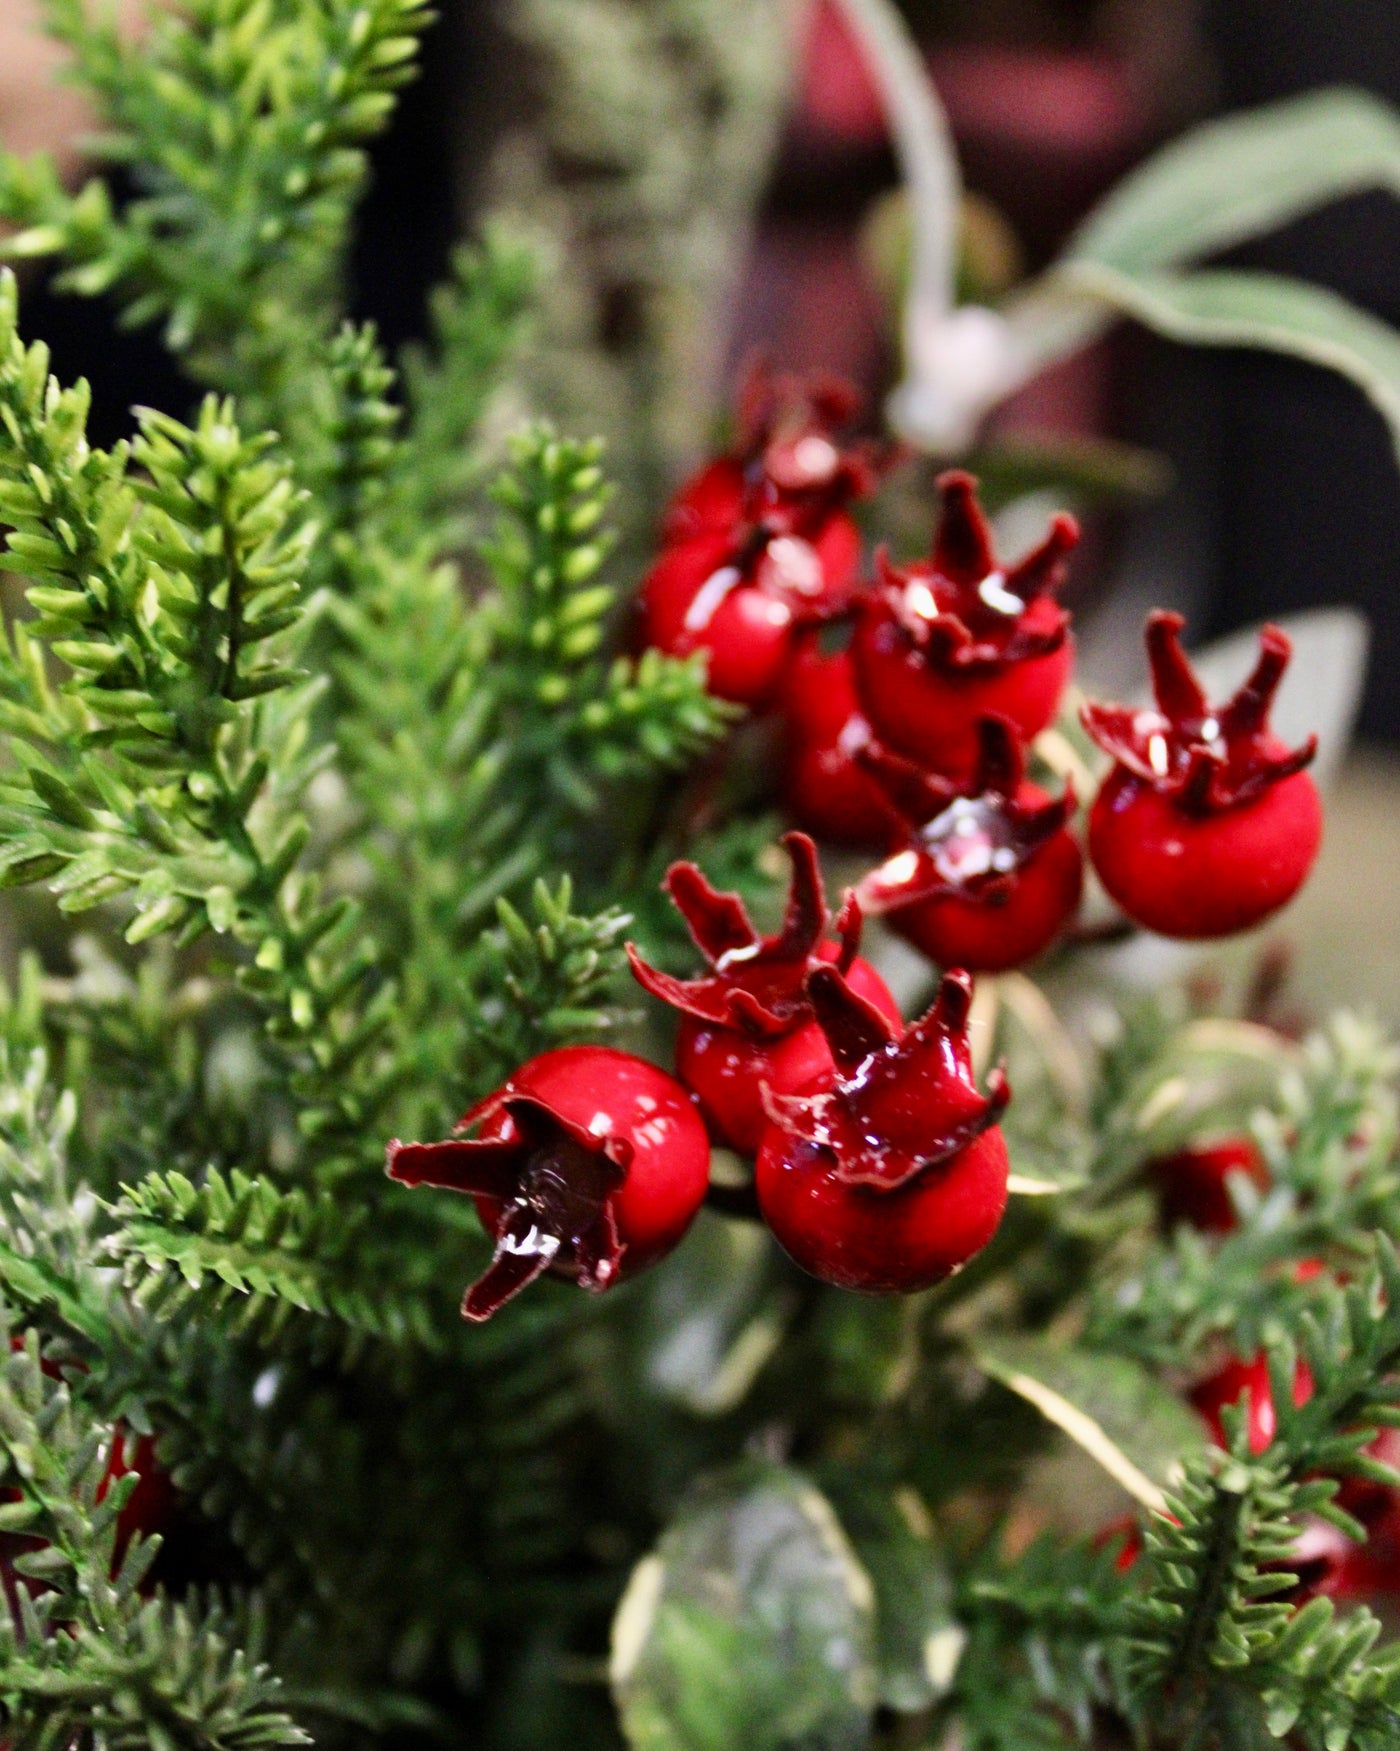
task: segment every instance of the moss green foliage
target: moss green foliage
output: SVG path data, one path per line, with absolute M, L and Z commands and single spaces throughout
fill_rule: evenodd
M 88 441 L 86 387 L 55 383 L 43 344 L 24 336 L 15 280 L 0 278 L 0 523 L 10 587 L 0 648 L 0 857 L 7 940 L 25 941 L 0 1010 L 0 1739 L 29 1751 L 256 1751 L 304 1742 L 363 1751 L 617 1747 L 620 1721 L 605 1684 L 608 1625 L 638 1562 L 613 1652 L 623 1720 L 647 1747 L 914 1747 L 1251 1746 L 1282 1740 L 1330 1751 L 1400 1746 L 1400 1667 L 1368 1613 L 1297 1604 L 1283 1578 L 1304 1516 L 1359 1530 L 1336 1496 L 1338 1478 L 1389 1479 L 1368 1443 L 1400 1418 L 1395 1058 L 1372 1028 L 1343 1020 L 1300 1051 L 1257 1027 L 1200 1017 L 1174 997 L 1128 1007 L 1100 1048 L 1072 1046 L 1027 980 L 989 981 L 987 1017 L 1018 1094 L 1007 1121 L 1016 1169 L 1040 1194 L 1017 1198 L 995 1245 L 943 1288 L 894 1304 L 835 1294 L 798 1275 L 759 1230 L 709 1215 L 662 1268 L 600 1300 L 545 1281 L 485 1329 L 464 1328 L 456 1304 L 486 1247 L 470 1201 L 394 1187 L 382 1173 L 390 1136 L 443 1136 L 464 1109 L 540 1049 L 592 1038 L 648 1043 L 621 951 L 627 933 L 680 972 L 694 963 L 656 886 L 669 858 L 689 853 L 771 918 L 783 861 L 714 755 L 731 724 L 695 664 L 624 655 L 613 522 L 646 523 L 649 466 L 680 453 L 681 337 L 725 275 L 751 172 L 781 83 L 773 10 L 714 3 L 522 8 L 513 26 L 575 62 L 549 126 L 595 170 L 570 215 L 585 299 L 630 286 L 645 319 L 613 375 L 641 411 L 618 505 L 599 443 L 541 422 L 506 425 L 560 364 L 562 282 L 516 228 L 489 226 L 435 299 L 432 340 L 397 363 L 347 314 L 341 279 L 356 191 L 428 16 L 416 0 L 202 0 L 159 18 L 139 48 L 67 0 L 49 12 L 101 114 L 103 176 L 70 194 L 46 164 L 0 157 L 7 254 L 51 257 L 64 285 L 160 328 L 194 385 L 187 421 L 146 411 L 111 452 Z M 1017 1542 L 1011 1506 L 1066 1450 L 1043 1414 L 1069 1395 L 1093 1454 L 1153 1505 L 1136 1565 L 1063 1524 Z M 1152 1153 L 1249 1122 L 1274 1181 L 1223 1237 L 1157 1232 L 1141 1170 Z M 1278 1432 L 1262 1454 L 1182 1435 L 1181 1389 L 1231 1350 L 1274 1352 Z M 112 1448 L 152 1433 L 179 1500 L 165 1539 L 117 1539 L 130 1481 L 106 1487 Z M 1026 1383 L 1047 1325 L 1077 1365 Z M 619 52 L 590 62 L 569 50 L 585 12 Z M 1286 1387 L 1301 1354 L 1315 1389 L 1300 1409 Z

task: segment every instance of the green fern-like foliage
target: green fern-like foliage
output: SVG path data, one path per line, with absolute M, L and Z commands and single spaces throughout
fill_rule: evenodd
M 298 374 L 314 357 L 318 330 L 334 303 L 351 212 L 365 173 L 364 143 L 381 129 L 392 109 L 393 93 L 412 73 L 418 37 L 429 15 L 420 1 L 273 9 L 218 0 L 183 15 L 157 14 L 140 42 L 125 41 L 109 19 L 94 16 L 77 0 L 58 0 L 48 11 L 50 29 L 74 54 L 80 77 L 100 106 L 107 126 L 100 154 L 132 175 L 140 192 L 118 207 L 100 179 L 69 196 L 48 161 L 8 162 L 0 176 L 0 211 L 20 230 L 8 247 L 15 256 L 58 255 L 68 288 L 86 295 L 115 291 L 135 322 L 161 321 L 170 347 L 205 381 L 261 399 L 265 411 L 281 422 L 299 398 Z

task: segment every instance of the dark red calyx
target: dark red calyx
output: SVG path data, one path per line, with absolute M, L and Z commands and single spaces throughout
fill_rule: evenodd
M 1062 512 L 1054 517 L 1044 542 L 1012 568 L 1001 567 L 995 555 L 991 531 L 976 495 L 976 480 L 961 470 L 940 475 L 941 512 L 930 559 L 902 569 L 891 564 L 883 552 L 877 557 L 882 595 L 894 618 L 929 663 L 961 670 L 994 668 L 1057 650 L 1065 642 L 1070 616 L 1051 599 L 1063 581 L 1069 555 L 1080 537 L 1076 519 Z
M 502 1211 L 495 1228 L 495 1257 L 484 1275 L 466 1292 L 463 1317 L 481 1322 L 549 1269 L 599 1293 L 615 1282 L 624 1252 L 611 1202 L 632 1161 L 633 1145 L 624 1138 L 594 1135 L 534 1096 L 513 1094 L 509 1084 L 465 1115 L 457 1132 L 485 1124 L 494 1134 L 474 1139 L 459 1136 L 437 1143 L 390 1143 L 388 1154 L 388 1175 L 404 1185 L 449 1189 L 492 1201 Z
M 779 1037 L 812 1018 L 805 982 L 810 968 L 820 964 L 816 952 L 829 922 L 816 847 L 809 835 L 791 831 L 780 840 L 793 865 L 784 925 L 778 934 L 763 938 L 755 930 L 739 895 L 715 891 L 696 864 L 679 861 L 668 870 L 664 885 L 711 970 L 710 975 L 685 982 L 648 965 L 630 942 L 626 946 L 633 974 L 646 991 L 687 1015 L 760 1038 Z M 861 929 L 860 909 L 849 895 L 836 921 L 841 947 L 835 966 L 848 971 L 858 952 Z
M 743 471 L 744 491 L 742 511 L 745 522 L 773 534 L 809 535 L 825 518 L 873 490 L 880 472 L 878 454 L 870 444 L 846 444 L 842 436 L 861 414 L 861 397 L 851 384 L 829 374 L 777 374 L 761 359 L 749 368 L 739 394 L 735 459 Z
M 662 543 L 668 549 L 702 537 L 720 544 L 720 556 L 686 615 L 688 631 L 703 632 L 733 589 L 754 583 L 799 615 L 827 614 L 853 592 L 856 580 L 831 576 L 832 557 L 823 544 L 848 504 L 871 493 L 889 459 L 872 443 L 847 443 L 842 434 L 860 413 L 860 397 L 848 384 L 826 376 L 775 375 L 762 362 L 751 369 L 739 396 L 737 445 L 729 457 L 711 465 L 678 494 L 662 525 Z
M 947 1163 L 996 1122 L 1010 1099 L 1010 1089 L 999 1067 L 989 1075 L 987 1095 L 976 1089 L 967 1027 L 974 985 L 967 972 L 946 973 L 933 1007 L 901 1034 L 875 1007 L 857 995 L 834 966 L 818 966 L 808 977 L 809 996 L 836 1066 L 831 1087 L 809 1095 L 784 1096 L 767 1093 L 765 1103 L 771 1121 L 790 1134 L 835 1156 L 835 1177 L 845 1183 L 889 1192 Z
M 986 900 L 1007 889 L 1045 843 L 1068 824 L 1077 803 L 1070 783 L 1058 799 L 1045 798 L 1033 790 L 1026 794 L 1024 744 L 1012 723 L 1000 717 L 988 716 L 977 720 L 978 760 L 968 780 L 959 781 L 928 772 L 871 741 L 854 756 L 881 788 L 905 846 L 860 882 L 855 895 L 864 912 L 875 913 L 942 895 Z
M 1292 752 L 1280 749 L 1269 730 L 1269 710 L 1292 653 L 1291 641 L 1279 627 L 1267 624 L 1260 633 L 1260 656 L 1253 672 L 1225 706 L 1210 705 L 1181 645 L 1182 615 L 1158 609 L 1149 616 L 1145 633 L 1157 710 L 1089 702 L 1082 709 L 1083 724 L 1092 738 L 1124 768 L 1193 814 L 1215 814 L 1256 800 L 1268 787 L 1308 766 L 1316 753 L 1316 736 Z

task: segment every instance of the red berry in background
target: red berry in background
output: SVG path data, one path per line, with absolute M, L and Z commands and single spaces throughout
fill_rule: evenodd
M 863 756 L 867 768 L 881 785 L 900 828 L 901 848 L 857 885 L 857 897 L 865 913 L 878 915 L 937 964 L 977 971 L 999 971 L 1025 963 L 1048 947 L 1076 912 L 1082 891 L 1082 853 L 1067 825 L 1076 803 L 1069 785 L 1058 800 L 1024 779 L 1024 749 L 1012 724 L 1000 718 L 983 718 L 978 724 L 979 756 L 971 776 L 964 781 L 942 778 L 868 748 Z
M 936 1284 L 958 1269 L 993 1237 L 1006 1206 L 1009 1168 L 1005 1143 L 996 1122 L 1010 1095 L 1002 1074 L 994 1071 L 985 1095 L 974 1084 L 967 1028 L 973 986 L 966 972 L 946 974 L 934 1006 L 905 1033 L 855 991 L 834 967 L 819 967 L 809 976 L 809 993 L 835 1062 L 835 1074 L 798 1095 L 769 1095 L 771 1122 L 758 1154 L 755 1185 L 761 1211 L 780 1244 L 805 1271 L 838 1287 L 875 1293 L 908 1293 Z
M 972 476 L 956 470 L 939 478 L 942 506 L 931 558 L 901 570 L 880 556 L 881 585 L 861 617 L 853 646 L 857 691 L 878 738 L 895 750 L 937 770 L 966 773 L 977 758 L 976 722 L 989 714 L 1007 718 L 1027 741 L 1051 723 L 1073 665 L 1068 614 L 1053 600 L 1079 532 L 1073 517 L 1056 516 L 1044 543 L 1011 569 L 999 567 Z
M 387 1172 L 400 1183 L 453 1189 L 471 1195 L 496 1248 L 493 1264 L 465 1296 L 462 1312 L 468 1320 L 482 1321 L 547 1270 L 598 1293 L 661 1258 L 681 1240 L 699 1210 L 708 1185 L 709 1146 L 704 1127 L 686 1091 L 670 1076 L 639 1057 L 597 1045 L 552 1050 L 528 1062 L 461 1120 L 458 1133 L 480 1126 L 480 1136 L 425 1144 L 391 1142 Z
M 1209 940 L 1258 925 L 1295 895 L 1311 868 L 1323 833 L 1321 803 L 1306 767 L 1315 754 L 1315 737 L 1294 751 L 1269 733 L 1268 711 L 1291 654 L 1291 642 L 1279 628 L 1267 625 L 1260 634 L 1260 657 L 1252 675 L 1225 706 L 1210 706 L 1180 645 L 1181 616 L 1159 610 L 1148 619 L 1147 640 L 1157 710 L 1089 703 L 1083 710 L 1085 728 L 1115 761 L 1090 811 L 1090 858 L 1106 889 L 1133 921 L 1168 937 Z
M 1226 1233 L 1237 1227 L 1238 1217 L 1228 1184 L 1233 1177 L 1242 1176 L 1262 1192 L 1269 1186 L 1269 1174 L 1256 1144 L 1248 1136 L 1232 1136 L 1193 1146 L 1149 1162 L 1145 1171 L 1157 1190 L 1162 1220 L 1166 1228 L 1184 1224 L 1206 1233 Z
M 1258 1455 L 1272 1443 L 1276 1428 L 1276 1417 L 1267 1357 L 1261 1353 L 1250 1360 L 1233 1359 L 1191 1391 L 1191 1402 L 1206 1420 L 1217 1443 L 1222 1446 L 1227 1445 L 1221 1413 L 1225 1407 L 1234 1405 L 1247 1397 L 1247 1433 L 1250 1452 Z M 1312 1376 L 1306 1365 L 1300 1361 L 1297 1365 L 1294 1378 L 1294 1404 L 1300 1406 L 1312 1395 Z
M 768 1124 L 763 1089 L 789 1093 L 832 1071 L 831 1054 L 805 988 L 810 970 L 834 961 L 860 994 L 898 1026 L 899 1008 L 877 972 L 857 956 L 861 922 L 858 908 L 849 900 L 837 921 L 839 944 L 822 941 L 829 921 L 815 846 L 806 834 L 789 833 L 781 840 L 793 865 L 784 927 L 776 936 L 762 937 L 754 930 L 739 895 L 716 892 L 695 864 L 680 862 L 669 869 L 664 884 L 712 972 L 687 982 L 648 966 L 630 943 L 627 950 L 633 973 L 642 987 L 683 1014 L 676 1042 L 676 1073 L 696 1099 L 716 1140 L 744 1153 L 754 1153 Z
M 736 453 L 711 463 L 681 488 L 662 523 L 662 550 L 641 588 L 642 641 L 675 656 L 706 652 L 710 692 L 752 708 L 772 703 L 798 627 L 843 609 L 858 586 L 862 538 L 846 506 L 872 488 L 876 472 L 869 448 L 843 448 L 836 434 L 853 419 L 859 405 L 852 391 L 834 382 L 773 377 L 762 369 L 751 375 L 741 406 Z
M 1353 1599 L 1400 1593 L 1400 1493 L 1390 1483 L 1349 1475 L 1341 1480 L 1335 1503 L 1363 1525 L 1366 1542 L 1358 1542 L 1328 1522 L 1312 1516 L 1302 1523 L 1295 1550 L 1278 1565 L 1298 1577 L 1297 1601 L 1316 1595 Z M 1226 1445 L 1220 1410 L 1249 1393 L 1248 1437 L 1251 1453 L 1260 1453 L 1272 1442 L 1276 1421 L 1267 1360 L 1261 1355 L 1248 1362 L 1234 1360 L 1192 1391 L 1192 1403 L 1205 1415 L 1217 1443 Z M 1366 1450 L 1368 1456 L 1394 1468 L 1400 1465 L 1400 1431 L 1384 1428 Z M 1314 1387 L 1310 1370 L 1300 1360 L 1294 1376 L 1294 1403 L 1301 1406 L 1310 1399 Z
M 858 707 L 849 650 L 823 654 L 818 628 L 800 633 L 783 677 L 781 702 L 785 731 L 783 798 L 798 826 L 835 845 L 856 847 L 883 846 L 890 836 L 889 814 L 880 789 L 856 758 L 871 739 L 870 725 Z

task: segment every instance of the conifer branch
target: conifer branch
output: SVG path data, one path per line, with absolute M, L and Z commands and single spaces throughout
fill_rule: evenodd
M 117 1518 L 135 1479 L 103 1488 L 112 1433 L 99 1430 L 80 1415 L 67 1385 L 44 1374 L 34 1332 L 18 1350 L 10 1349 L 8 1315 L 0 1309 L 0 1339 L 5 1351 L 0 1374 L 0 1477 L 16 1496 L 0 1513 L 6 1532 L 33 1541 L 14 1561 L 14 1570 L 38 1585 L 18 1584 L 0 1620 L 0 1724 L 21 1744 L 62 1745 L 85 1733 L 96 1743 L 124 1744 L 135 1720 L 150 1741 L 189 1747 L 225 1745 L 240 1751 L 263 1751 L 310 1742 L 279 1706 L 278 1681 L 229 1641 L 230 1622 L 220 1610 L 143 1597 L 142 1587 L 159 1542 L 134 1540 L 116 1562 Z
M 118 1227 L 106 1244 L 110 1255 L 124 1264 L 127 1284 L 154 1317 L 169 1319 L 199 1291 L 206 1311 L 231 1310 L 239 1328 L 255 1328 L 263 1340 L 277 1334 L 294 1310 L 333 1317 L 347 1327 L 352 1338 L 441 1347 L 444 1321 L 432 1317 L 440 1298 L 414 1297 L 382 1275 L 367 1289 L 366 1209 L 353 1213 L 327 1192 L 313 1196 L 235 1172 L 229 1177 L 210 1169 L 198 1187 L 182 1174 L 151 1174 L 126 1190 L 113 1213 Z
M 1237 1226 L 1224 1236 L 1207 1237 L 1183 1225 L 1151 1248 L 1139 1269 L 1098 1288 L 1088 1338 L 1094 1347 L 1114 1349 L 1158 1366 L 1199 1352 L 1210 1339 L 1225 1333 L 1247 1355 L 1295 1328 L 1323 1285 L 1297 1266 L 1321 1260 L 1353 1271 L 1370 1257 L 1372 1235 L 1400 1231 L 1400 1163 L 1397 1154 L 1396 1051 L 1375 1026 L 1344 1014 L 1309 1042 L 1302 1065 L 1284 1079 L 1277 1108 L 1256 1114 L 1253 1125 L 1269 1171 L 1270 1189 L 1262 1194 L 1241 1188 L 1250 1202 Z
M 482 427 L 508 365 L 519 351 L 530 320 L 539 268 L 534 251 L 503 224 L 488 224 L 477 247 L 459 249 L 453 257 L 451 278 L 432 295 L 432 347 L 408 349 L 403 360 L 404 389 L 411 416 L 406 440 L 396 457 L 389 514 L 404 537 L 421 538 L 422 529 L 441 527 L 444 544 L 461 546 L 471 527 L 461 519 L 465 504 L 483 476 Z
M 307 748 L 307 720 L 315 695 L 289 664 L 293 646 L 313 624 L 298 595 L 310 534 L 284 465 L 269 455 L 270 440 L 244 440 L 227 405 L 207 399 L 195 429 L 147 413 L 134 452 L 145 478 L 129 482 L 127 453 L 92 451 L 85 439 L 86 392 L 61 390 L 49 380 L 44 348 L 24 349 L 15 331 L 14 280 L 0 285 L 0 511 L 11 525 L 7 561 L 30 578 L 28 599 L 39 612 L 27 636 L 45 642 L 72 672 L 58 691 L 81 713 L 84 735 L 65 741 L 71 718 L 57 715 L 43 744 L 11 740 L 16 764 L 0 786 L 1 878 L 11 885 L 48 879 L 66 911 L 84 909 L 122 893 L 135 903 L 127 940 L 138 942 L 163 931 L 224 933 L 246 947 L 240 985 L 264 1008 L 307 1133 L 331 1154 L 386 1091 L 392 1073 L 372 1068 L 358 1087 L 347 1077 L 350 1066 L 370 1064 L 392 1000 L 387 984 L 372 985 L 376 957 L 349 899 L 323 900 L 317 881 L 295 867 L 308 837 L 301 806 L 306 786 L 325 756 Z
M 1381 1422 L 1400 1422 L 1400 1263 L 1390 1242 L 1380 1238 L 1377 1270 L 1367 1285 L 1327 1291 L 1320 1316 L 1304 1321 L 1298 1346 L 1312 1373 L 1313 1393 L 1303 1406 L 1293 1405 L 1294 1351 L 1288 1346 L 1270 1357 L 1278 1427 L 1272 1445 L 1257 1457 L 1250 1454 L 1246 1416 L 1239 1407 L 1227 1415 L 1232 1451 L 1189 1460 L 1181 1486 L 1168 1500 L 1169 1517 L 1154 1517 L 1146 1532 L 1143 1587 L 1133 1611 L 1135 1709 L 1187 1743 L 1226 1747 L 1231 1723 L 1267 1718 L 1270 1732 L 1297 1730 L 1304 1743 L 1337 1751 L 1392 1742 L 1400 1690 L 1400 1660 L 1390 1648 L 1371 1658 L 1378 1628 L 1364 1611 L 1339 1627 L 1325 1599 L 1298 1610 L 1286 1600 L 1299 1515 L 1317 1512 L 1358 1536 L 1362 1529 L 1334 1502 L 1339 1477 L 1371 1476 L 1394 1486 L 1400 1478 L 1365 1453 Z
M 200 0 L 178 16 L 157 11 L 139 43 L 123 40 L 107 17 L 90 14 L 83 0 L 50 0 L 49 28 L 74 54 L 79 75 L 102 115 L 101 154 L 108 163 L 132 170 L 141 191 L 119 209 L 100 180 L 69 197 L 48 164 L 0 159 L 0 216 L 20 229 L 5 249 L 12 256 L 56 255 L 64 258 L 63 285 L 85 295 L 114 292 L 132 322 L 162 322 L 167 343 L 204 382 L 260 401 L 262 412 L 285 430 L 298 401 L 298 376 L 335 323 L 340 265 L 353 204 L 365 174 L 364 145 L 388 120 L 395 91 L 411 76 L 418 38 L 431 16 L 423 0 L 339 0 L 287 8 L 276 29 L 261 0 Z

